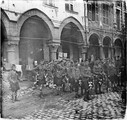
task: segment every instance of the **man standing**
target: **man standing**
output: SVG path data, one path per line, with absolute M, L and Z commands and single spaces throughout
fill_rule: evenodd
M 85 93 L 84 100 L 87 100 L 85 101 L 89 100 L 89 90 L 88 92 L 89 86 L 88 82 L 90 77 L 91 77 L 91 70 L 89 66 L 87 65 L 89 64 L 87 60 L 85 63 L 80 66 L 80 70 L 82 81 L 82 86 L 84 86 L 80 88 L 82 88 L 81 91 L 85 90 L 84 91 Z M 84 93 L 83 92 L 83 94 L 84 94 Z
M 10 71 L 8 79 L 9 79 L 10 87 L 10 88 L 12 92 L 12 102 L 18 101 L 17 100 L 17 91 L 21 88 L 19 86 L 18 75 L 16 71 L 16 67 L 14 63 L 12 66 L 12 67 L 11 71 Z

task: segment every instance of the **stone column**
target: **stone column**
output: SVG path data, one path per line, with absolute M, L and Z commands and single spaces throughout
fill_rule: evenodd
M 56 54 L 57 50 L 60 45 L 58 44 L 49 44 L 49 46 L 51 57 L 50 59 L 52 60 L 56 60 Z
M 70 51 L 70 59 L 73 60 L 73 48 L 72 44 L 69 45 Z
M 100 58 L 103 59 L 104 59 L 104 55 L 103 46 L 101 43 L 100 48 Z
M 111 58 L 111 49 L 112 48 L 108 47 L 108 58 Z
M 114 1 L 113 4 L 114 4 L 113 9 L 114 19 L 114 23 L 116 23 L 116 1 Z
M 16 41 L 8 41 L 8 46 L 7 50 L 8 56 L 8 63 L 13 64 L 18 64 L 19 60 L 18 62 L 19 59 L 17 58 L 18 54 L 17 56 L 18 52 L 17 54 L 18 44 L 18 42 Z
M 86 46 L 82 46 L 81 49 L 82 58 L 85 62 L 86 58 L 87 48 Z
M 102 4 L 100 4 L 102 3 L 98 4 L 99 9 L 98 14 L 98 18 L 100 23 L 99 24 L 102 29 L 103 25 L 102 22 L 103 24 L 103 13 Z
M 112 45 L 111 48 L 111 56 L 113 60 L 115 56 L 115 49 Z

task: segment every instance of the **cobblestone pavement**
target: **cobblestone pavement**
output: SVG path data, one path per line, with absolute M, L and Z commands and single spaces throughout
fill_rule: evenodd
M 36 120 L 34 119 L 49 120 L 78 120 L 95 119 L 109 119 L 119 119 L 123 118 L 123 114 L 122 116 L 121 111 L 123 111 L 123 108 L 122 108 L 120 103 L 121 99 L 119 94 L 115 92 L 111 92 L 105 94 L 97 95 L 94 99 L 87 102 L 85 102 L 81 99 L 76 99 L 66 100 L 62 97 L 61 97 L 54 99 L 54 101 L 51 100 L 50 102 L 45 99 L 45 103 L 44 103 L 42 108 L 40 110 L 36 111 L 32 114 L 26 116 L 20 119 L 30 120 L 31 119 Z
M 29 94 L 33 92 L 33 89 L 31 88 L 27 88 L 23 87 L 25 88 L 20 89 L 17 94 L 18 97 L 22 97 L 27 94 Z M 8 92 L 7 94 L 3 96 L 3 102 L 5 102 L 5 103 L 11 100 L 11 92 Z
M 70 94 L 71 96 L 71 93 L 66 96 L 65 98 L 62 96 L 57 96 L 57 97 L 52 95 L 53 99 L 53 100 L 48 101 L 46 97 L 44 97 L 45 101 L 40 109 L 29 115 L 25 116 L 24 116 L 20 119 L 32 120 L 36 119 L 49 120 L 77 120 L 96 119 L 115 119 L 119 119 L 123 117 L 123 114 L 121 113 L 123 110 L 122 106 L 120 100 L 121 102 L 120 94 L 116 92 L 111 92 L 103 94 L 99 95 L 96 95 L 95 98 L 87 102 L 85 102 L 81 99 L 74 99 L 74 98 L 70 100 L 65 99 L 66 97 L 67 99 Z M 33 91 L 32 88 L 23 87 L 19 90 L 18 95 L 19 99 L 25 95 L 32 95 Z M 4 96 L 3 97 L 3 102 L 5 103 L 9 101 L 10 101 L 11 97 L 10 93 L 8 92 L 9 93 Z M 9 84 L 7 84 L 7 80 L 6 82 L 5 80 L 6 86 L 9 86 Z M 12 118 L 11 115 L 10 118 Z

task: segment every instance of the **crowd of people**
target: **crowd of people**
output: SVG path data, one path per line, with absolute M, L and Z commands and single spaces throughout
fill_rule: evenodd
M 29 75 L 32 77 L 33 75 L 34 82 L 33 89 L 39 89 L 40 91 L 40 97 L 44 96 L 43 95 L 43 88 L 46 87 L 52 88 L 56 90 L 58 95 L 59 94 L 66 92 L 74 92 L 76 98 L 78 97 L 82 97 L 86 101 L 90 99 L 96 94 L 100 94 L 111 91 L 117 91 L 118 87 L 123 88 L 123 91 L 122 96 L 124 101 L 126 101 L 126 96 L 125 98 L 126 90 L 126 86 L 125 71 L 125 67 L 122 66 L 121 62 L 115 61 L 111 59 L 107 59 L 101 60 L 100 59 L 88 61 L 89 60 L 83 61 L 83 60 L 79 62 L 77 61 L 75 62 L 69 59 L 61 59 L 63 60 L 58 60 L 49 62 L 45 61 L 41 61 L 40 64 L 36 64 L 31 72 L 33 74 Z M 15 69 L 17 67 L 14 65 L 12 65 L 12 70 L 11 70 L 8 78 L 9 78 L 10 87 L 12 92 L 12 100 L 15 101 L 17 100 L 17 92 L 20 88 L 18 81 L 19 77 Z M 27 71 L 23 71 L 23 74 L 28 75 Z
M 48 62 L 43 61 L 38 65 L 35 66 L 34 70 L 36 74 L 34 85 L 34 88 L 35 90 L 38 85 L 43 96 L 43 92 L 42 88 L 45 86 L 57 89 L 59 95 L 60 94 L 63 92 L 75 92 L 75 97 L 78 97 L 83 96 L 85 101 L 91 99 L 91 95 L 96 94 L 98 94 L 110 91 L 110 90 L 115 91 L 119 90 L 116 88 L 119 87 L 120 87 L 122 83 L 121 82 L 121 66 L 120 62 L 116 62 L 110 59 L 100 60 L 100 59 L 93 61 L 87 61 L 89 60 L 79 62 L 75 62 L 69 59 L 62 59 L 64 60 L 60 60 Z

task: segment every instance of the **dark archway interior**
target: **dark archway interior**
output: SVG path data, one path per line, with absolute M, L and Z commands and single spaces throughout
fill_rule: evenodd
M 122 43 L 120 39 L 116 39 L 114 43 L 115 49 L 115 56 L 119 59 L 121 56 L 122 58 L 122 50 L 123 46 L 122 48 Z
M 83 42 L 83 38 L 80 30 L 79 29 L 74 23 L 71 22 L 66 25 L 64 27 L 61 34 L 61 39 L 62 51 L 63 53 L 67 53 L 67 58 L 73 58 L 74 61 L 78 61 L 79 59 L 79 55 L 80 57 L 79 52 L 79 44 Z
M 48 26 L 44 21 L 45 20 L 43 20 L 37 16 L 33 16 L 29 18 L 24 22 L 24 23 L 21 29 L 20 36 L 19 50 L 20 64 L 31 64 L 34 62 L 32 61 L 37 61 L 38 63 L 42 60 L 44 59 L 44 47 L 46 43 L 46 41 L 51 40 L 52 36 L 51 38 L 51 33 Z
M 91 45 L 96 45 L 94 46 L 99 45 L 98 35 L 94 34 L 92 34 L 89 39 L 90 46 Z
M 109 37 L 105 37 L 103 41 L 103 43 L 104 47 L 103 47 L 105 58 L 108 58 L 109 50 L 110 48 L 109 47 L 111 46 L 110 41 L 111 43 L 111 39 Z
M 98 35 L 94 34 L 92 34 L 89 39 L 89 43 L 90 45 L 88 51 L 88 59 L 91 59 L 91 55 L 95 56 L 94 57 L 94 59 L 96 59 L 100 58 L 100 50 L 99 43 L 99 39 Z
M 115 40 L 114 46 L 117 46 L 122 47 L 122 43 L 120 39 L 116 39 L 118 40 Z

